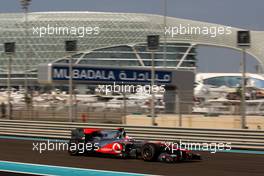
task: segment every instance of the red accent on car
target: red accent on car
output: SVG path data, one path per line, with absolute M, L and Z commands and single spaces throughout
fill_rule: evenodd
M 115 142 L 116 143 L 111 143 L 104 146 L 97 150 L 96 152 L 107 154 L 119 155 L 122 151 L 123 149 L 123 145 L 119 143 Z
M 90 134 L 94 132 L 101 131 L 101 129 L 95 128 L 85 128 L 84 130 L 84 134 Z

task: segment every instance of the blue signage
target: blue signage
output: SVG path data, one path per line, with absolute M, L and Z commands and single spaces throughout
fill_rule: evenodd
M 72 75 L 72 79 L 75 81 L 79 81 L 102 82 L 109 82 L 132 83 L 151 83 L 151 71 L 149 70 L 137 69 L 117 68 L 113 68 L 91 67 L 93 66 L 86 67 L 82 67 L 74 66 L 73 68 Z M 67 66 L 61 66 L 53 65 L 52 68 L 52 80 L 56 81 L 57 80 L 61 80 L 61 81 L 65 80 L 69 80 L 69 67 Z M 170 84 L 172 81 L 172 71 L 155 70 L 155 84 Z

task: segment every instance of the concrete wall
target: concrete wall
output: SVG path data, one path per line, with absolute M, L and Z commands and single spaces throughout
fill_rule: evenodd
M 201 128 L 208 128 L 229 129 L 239 129 L 241 125 L 240 116 L 225 115 L 221 116 L 213 117 L 206 117 L 202 115 L 183 115 L 182 118 L 182 127 Z M 175 114 L 160 114 L 156 119 L 158 126 L 169 127 L 179 127 L 179 116 Z M 127 124 L 130 125 L 151 125 L 151 117 L 148 117 L 144 115 L 131 115 L 127 116 Z M 251 129 L 257 129 L 262 128 L 260 129 L 264 130 L 264 117 L 262 116 L 247 116 L 246 120 L 248 128 Z

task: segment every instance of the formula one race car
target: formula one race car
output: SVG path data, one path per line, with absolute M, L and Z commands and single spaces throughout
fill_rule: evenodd
M 187 150 L 177 148 L 169 143 L 163 142 L 155 142 L 136 140 L 131 138 L 127 136 L 125 130 L 121 128 L 114 130 L 110 130 L 91 128 L 78 128 L 72 131 L 68 150 L 69 154 L 74 155 L 96 155 L 111 156 L 123 158 L 140 158 L 146 161 L 158 161 L 171 163 L 175 162 L 191 160 L 201 160 L 201 155 L 193 153 Z

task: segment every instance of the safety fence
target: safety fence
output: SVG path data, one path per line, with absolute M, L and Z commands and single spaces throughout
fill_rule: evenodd
M 135 126 L 116 124 L 107 124 L 85 123 L 57 122 L 45 121 L 35 121 L 13 120 L 0 120 L 0 135 L 43 138 L 62 139 L 69 139 L 70 137 L 71 130 L 77 128 L 91 128 L 114 129 L 122 127 L 124 128 L 129 136 L 139 140 L 161 141 L 172 142 L 182 141 L 186 142 L 201 143 L 230 143 L 232 146 L 232 148 L 249 149 L 260 150 L 264 150 L 264 130 L 247 130 L 245 129 L 241 130 L 213 129 L 191 128 L 170 128 L 166 127 L 146 126 Z

